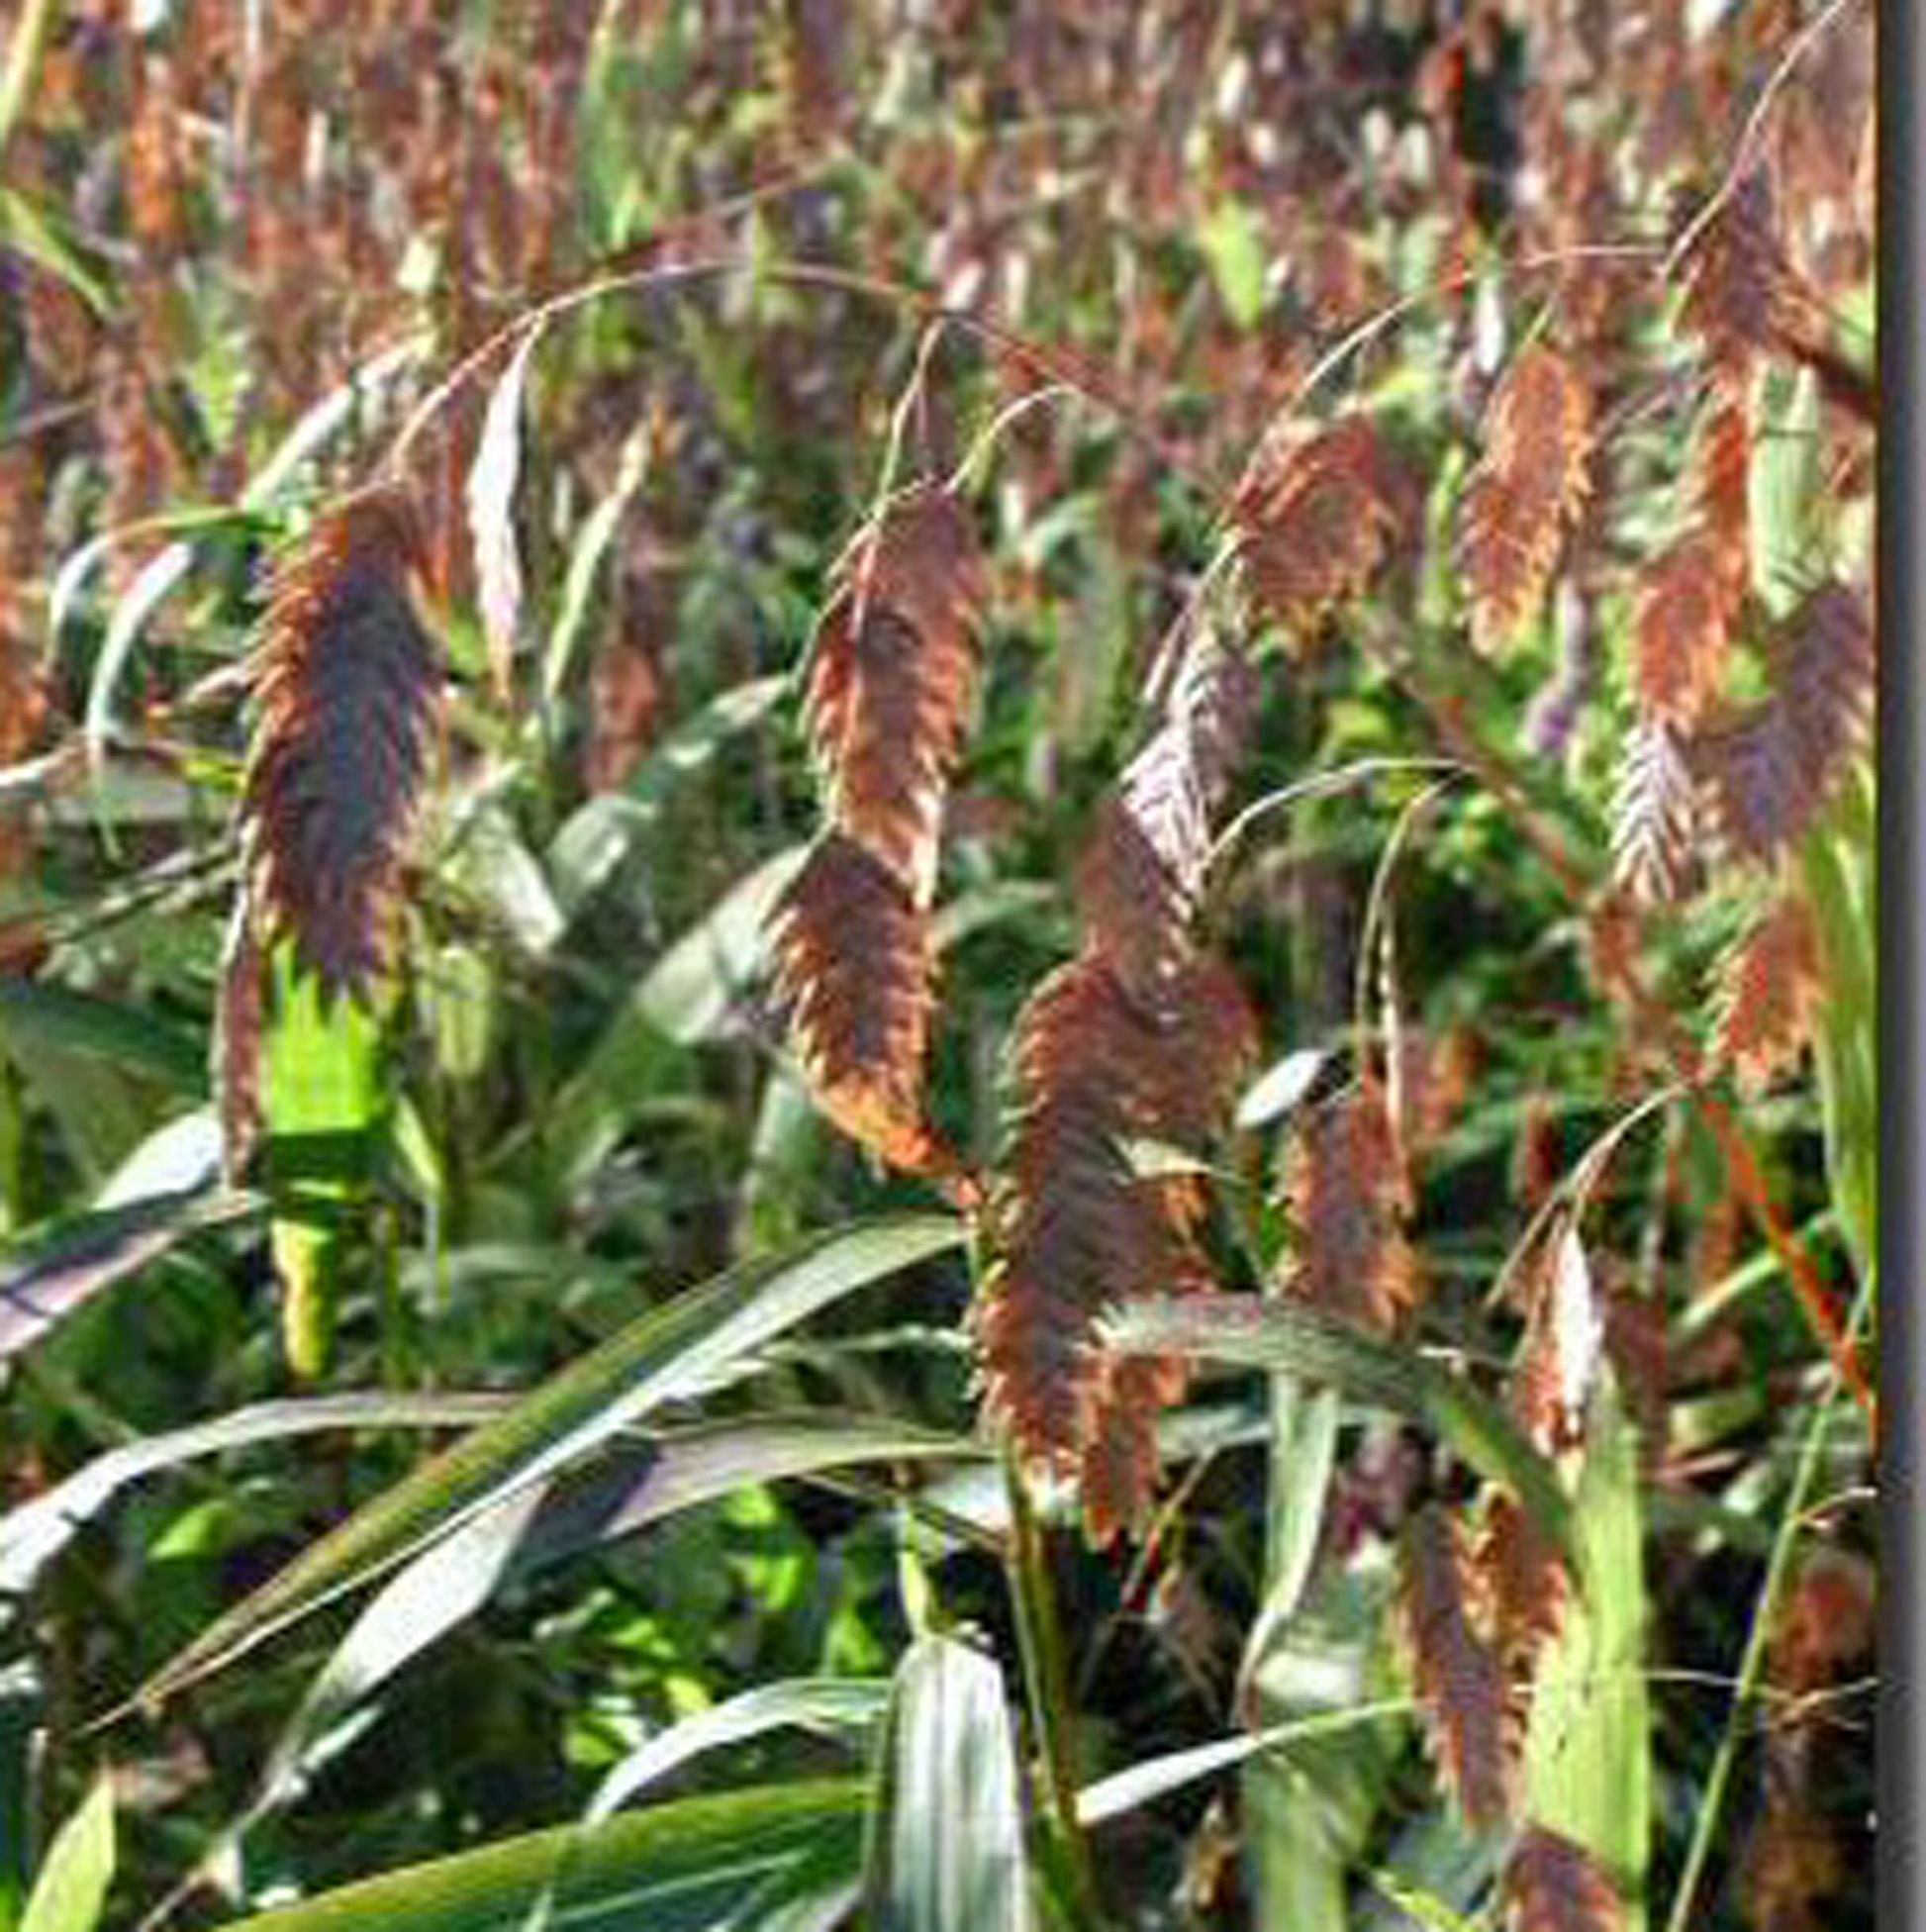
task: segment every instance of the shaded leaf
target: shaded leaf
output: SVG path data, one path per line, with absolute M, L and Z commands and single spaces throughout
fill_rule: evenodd
M 960 1237 L 960 1224 L 947 1217 L 922 1216 L 858 1224 L 818 1237 L 787 1255 L 748 1262 L 651 1311 L 365 1506 L 204 1631 L 143 1688 L 139 1701 L 152 1704 L 210 1674 L 319 1607 L 380 1576 L 508 1497 L 569 1465 L 665 1401 L 694 1395 L 709 1379 L 778 1333 L 860 1287 L 950 1248 Z
M 623 1932 L 643 1923 L 656 1932 L 745 1932 L 813 1901 L 819 1904 L 853 1886 L 858 1873 L 865 1787 L 854 1780 L 808 1783 L 696 1797 L 613 1818 L 593 1827 L 565 1826 L 502 1841 L 431 1863 L 410 1867 L 231 1924 L 237 1932 L 344 1932 L 378 1923 L 387 1932 L 524 1932 L 530 1924 L 547 1922 L 578 1932 Z

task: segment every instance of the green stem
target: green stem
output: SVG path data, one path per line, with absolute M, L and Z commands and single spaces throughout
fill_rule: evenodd
M 1842 1382 L 1834 1366 L 1807 1429 L 1758 1600 L 1721 1740 L 1705 1784 L 1694 1832 L 1667 1919 L 1667 1932 L 1685 1932 L 1693 1922 L 1695 1896 L 1712 1848 L 1725 1794 L 1747 1727 L 1745 1721 L 1761 1692 L 1761 1681 L 1779 1604 L 1821 1461 L 1830 1418 Z M 1876 1276 L 1866 1275 L 1846 1325 L 1846 1347 L 1853 1347 L 1872 1302 Z
M 1031 1503 L 1026 1478 L 1008 1449 L 1003 1460 L 1011 1522 L 1008 1567 L 1026 1695 L 1038 1743 L 1045 1801 L 1073 1889 L 1072 1903 L 1078 1924 L 1093 1932 L 1105 1923 L 1088 1843 L 1077 1811 L 1077 1787 L 1070 1738 L 1072 1706 L 1041 1527 Z

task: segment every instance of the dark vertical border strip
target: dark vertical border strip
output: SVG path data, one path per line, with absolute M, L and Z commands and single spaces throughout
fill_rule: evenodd
M 1880 1440 L 1881 1539 L 1880 1694 L 1878 1721 L 1878 1923 L 1895 1928 L 1926 1926 L 1926 1904 L 1917 1890 L 1926 1816 L 1921 1810 L 1915 1681 L 1921 1613 L 1918 1533 L 1919 1394 L 1926 1372 L 1917 1307 L 1922 1255 L 1926 1255 L 1920 1165 L 1922 959 L 1919 868 L 1926 838 L 1921 817 L 1920 645 L 1921 449 L 1917 422 L 1920 316 L 1918 270 L 1923 185 L 1919 95 L 1925 80 L 1919 0 L 1881 0 L 1878 23 L 1878 316 L 1880 398 L 1878 540 L 1880 655 L 1878 750 L 1880 933 L 1879 1014 L 1883 1131 L 1880 1162 Z

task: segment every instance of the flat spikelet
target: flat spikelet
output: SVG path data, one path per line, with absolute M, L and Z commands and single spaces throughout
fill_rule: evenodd
M 1686 531 L 1650 566 L 1642 581 L 1635 625 L 1635 684 L 1646 717 L 1683 731 L 1695 725 L 1715 696 L 1747 595 L 1750 575 L 1749 478 L 1752 443 L 1750 406 L 1743 370 L 1720 369 L 1701 419 L 1690 480 L 1691 514 Z
M 1626 739 L 1612 805 L 1612 842 L 1615 876 L 1640 902 L 1663 903 L 1678 898 L 1691 869 L 1697 822 L 1695 778 L 1680 734 L 1656 717 L 1635 722 Z
M 774 914 L 779 998 L 788 1011 L 791 1035 L 819 1104 L 839 1127 L 887 1161 L 913 1171 L 954 1176 L 959 1166 L 927 1129 L 921 1093 L 934 998 L 934 949 L 929 925 L 947 786 L 961 746 L 975 685 L 984 590 L 982 564 L 966 512 L 946 491 L 923 485 L 897 500 L 856 542 L 839 567 L 837 588 L 819 625 L 806 690 L 804 724 L 826 788 L 827 832 Z
M 1162 721 L 1120 775 L 1116 796 L 1173 879 L 1186 918 L 1195 910 L 1211 844 L 1210 820 L 1222 801 L 1249 730 L 1256 701 L 1256 675 L 1246 655 L 1209 628 L 1194 638 L 1180 663 Z
M 1729 649 L 1732 607 L 1722 581 L 1718 554 L 1711 542 L 1692 536 L 1672 547 L 1649 568 L 1642 579 L 1635 623 L 1635 673 L 1637 694 L 1645 715 L 1661 726 L 1689 730 L 1704 711 L 1717 688 Z
M 1776 200 L 1769 174 L 1757 166 L 1736 183 L 1696 241 L 1687 265 L 1684 323 L 1702 338 L 1714 354 L 1734 365 L 1741 365 L 1756 351 L 1769 350 L 1785 326 L 1788 299 L 1787 270 L 1780 243 Z
M 1623 1922 L 1621 1905 L 1612 1883 L 1589 1852 L 1559 1834 L 1535 1823 L 1520 1833 L 1507 1860 L 1503 1880 L 1506 1932 L 1616 1932 Z
M 1510 1406 L 1522 1429 L 1545 1454 L 1557 1454 L 1583 1441 L 1587 1401 L 1599 1366 L 1604 1342 L 1604 1321 L 1584 1248 L 1577 1234 L 1568 1226 L 1526 1269 L 1522 1277 L 1528 1306 L 1526 1331 L 1509 1387 Z
M 1767 654 L 1775 687 L 1769 699 L 1725 715 L 1694 745 L 1694 767 L 1710 796 L 1714 821 L 1726 853 L 1735 859 L 1770 862 L 1799 840 L 1829 803 L 1869 735 L 1877 676 L 1874 630 L 1862 596 L 1841 583 L 1829 582 L 1811 593 L 1773 639 Z
M 1156 1469 L 1151 1424 L 1183 1377 L 1175 1364 L 1111 1365 L 1097 1349 L 1094 1330 L 1105 1306 L 1131 1297 L 1180 1293 L 1208 1284 L 1207 1270 L 1192 1236 L 1196 1206 L 1182 1184 L 1138 1173 L 1132 1144 L 1146 1139 L 1196 1149 L 1216 1122 L 1252 1043 L 1248 1011 L 1229 973 L 1201 957 L 1179 966 L 1152 1003 L 1132 991 L 1106 953 L 1092 949 L 1051 975 L 1029 1000 L 1017 1024 L 1011 1074 L 1018 1111 L 991 1213 L 995 1261 L 978 1319 L 989 1410 L 1007 1427 L 1025 1462 L 1085 1480 L 1087 1524 L 1096 1540 L 1139 1521 L 1153 1492 Z
M 1779 900 L 1720 963 L 1715 1055 L 1731 1065 L 1741 1087 L 1756 1095 L 1795 1065 L 1824 1004 L 1825 986 L 1819 935 L 1810 907 L 1800 895 L 1789 893 Z
M 1484 1519 L 1475 1561 L 1491 1596 L 1493 1640 L 1507 1686 L 1507 1732 L 1514 1764 L 1519 1756 L 1529 1692 L 1542 1651 L 1562 1633 L 1570 1597 L 1570 1580 L 1555 1541 L 1523 1505 L 1503 1492 L 1493 1497 Z
M 1735 610 L 1745 596 L 1751 569 L 1750 476 L 1753 450 L 1752 419 L 1749 386 L 1742 372 L 1722 368 L 1715 375 L 1712 388 L 1701 416 L 1692 478 L 1697 520 L 1714 561 L 1718 581 L 1730 608 Z
M 1537 345 L 1522 352 L 1510 367 L 1493 402 L 1488 449 L 1467 490 L 1462 528 L 1462 560 L 1471 600 L 1474 640 L 1487 651 L 1501 642 L 1538 602 L 1556 561 L 1564 529 L 1583 507 L 1589 493 L 1591 407 L 1589 393 L 1567 358 L 1548 348 Z
M 933 896 L 943 802 L 961 744 L 975 684 L 984 586 L 982 564 L 966 512 L 947 492 L 925 485 L 895 503 L 853 548 L 839 570 L 840 586 L 820 619 L 807 688 L 804 724 L 829 787 L 829 820 L 902 877 L 919 908 Z
M 822 837 L 778 904 L 772 921 L 777 1000 L 785 1010 L 817 1102 L 840 1129 L 894 1164 L 912 1171 L 946 1171 L 950 1163 L 922 1117 L 924 1071 L 934 1002 L 932 949 L 928 919 L 913 905 L 904 881 L 864 847 L 838 831 Z
M 1353 415 L 1322 431 L 1301 435 L 1257 465 L 1238 488 L 1232 508 L 1252 585 L 1265 611 L 1289 632 L 1301 640 L 1333 604 L 1363 593 L 1390 559 L 1409 517 L 1407 492 L 1376 428 L 1366 416 Z
M 437 648 L 417 614 L 412 586 L 423 566 L 422 538 L 409 502 L 397 489 L 381 487 L 356 496 L 324 515 L 276 575 L 255 667 L 258 713 L 242 804 L 251 887 L 266 936 L 291 938 L 299 968 L 318 974 L 325 999 L 346 992 L 364 998 L 389 962 L 391 918 L 407 838 L 424 780 L 440 704 L 441 670 Z
M 1401 1546 L 1396 1612 L 1428 1743 L 1442 1782 L 1469 1825 L 1479 1829 L 1501 1822 L 1511 1809 L 1510 1773 L 1504 1732 L 1504 1689 L 1496 1655 L 1480 1634 L 1468 1596 L 1469 1572 L 1459 1527 L 1438 1503 L 1428 1503 L 1409 1521 Z
M 1089 944 L 1107 953 L 1127 983 L 1152 998 L 1158 984 L 1191 955 L 1190 923 L 1198 908 L 1211 846 L 1211 818 L 1225 793 L 1254 706 L 1254 674 L 1245 656 L 1207 629 L 1194 640 L 1179 667 L 1162 721 L 1120 776 L 1115 792 L 1104 801 L 1078 868 L 1077 897 Z
M 1324 1106 L 1310 1111 L 1298 1130 L 1286 1183 L 1290 1211 L 1298 1238 L 1296 1256 L 1283 1282 L 1289 1293 L 1369 1329 L 1389 1334 L 1414 1309 L 1422 1290 L 1417 1258 L 1402 1229 L 1405 1184 L 1383 1086 L 1369 1078 Z

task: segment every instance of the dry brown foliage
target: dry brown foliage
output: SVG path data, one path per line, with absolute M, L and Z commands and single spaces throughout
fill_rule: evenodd
M 1559 1834 L 1535 1823 L 1521 1832 L 1507 1860 L 1503 1879 L 1507 1932 L 1615 1932 L 1622 1922 L 1622 1911 L 1615 1887 L 1590 1853 Z
M 440 701 L 439 651 L 417 613 L 414 585 L 422 564 L 421 536 L 411 506 L 399 491 L 383 486 L 349 499 L 323 516 L 276 575 L 254 667 L 258 711 L 242 805 L 251 890 L 267 935 L 291 939 L 299 967 L 319 974 L 325 999 L 345 991 L 364 997 L 388 965 L 390 918 L 400 880 L 405 842 L 426 774 Z
M 1468 1823 L 1477 1829 L 1500 1823 L 1511 1811 L 1511 1771 L 1506 1739 L 1504 1687 L 1496 1654 L 1482 1636 L 1468 1594 L 1478 1580 L 1467 1561 L 1461 1526 L 1435 1501 L 1422 1507 L 1408 1524 L 1402 1541 L 1396 1606 L 1398 1624 L 1408 1655 L 1427 1741 L 1442 1781 Z
M 1463 516 L 1462 554 L 1471 600 L 1474 640 L 1488 650 L 1506 637 L 1539 601 L 1556 560 L 1564 530 L 1583 508 L 1590 489 L 1591 400 L 1588 389 L 1569 360 L 1550 348 L 1535 345 L 1516 356 L 1493 399 L 1487 454 L 1467 489 Z
M 1266 613 L 1300 640 L 1335 603 L 1364 593 L 1390 559 L 1409 525 L 1409 490 L 1379 431 L 1367 416 L 1354 414 L 1321 431 L 1305 432 L 1267 454 L 1240 485 L 1232 509 L 1252 585 Z
M 1812 591 L 1768 643 L 1767 655 L 1774 688 L 1768 699 L 1724 713 L 1693 744 L 1693 765 L 1710 796 L 1713 818 L 1725 851 L 1734 860 L 1769 862 L 1797 841 L 1829 804 L 1870 732 L 1877 674 L 1874 630 L 1863 595 L 1835 580 Z
M 1414 1310 L 1422 1291 L 1418 1257 L 1405 1236 L 1401 1220 L 1407 1205 L 1385 1091 L 1369 1077 L 1343 1095 L 1307 1112 L 1298 1131 L 1289 1166 L 1286 1190 L 1299 1242 L 1284 1283 L 1289 1292 L 1324 1309 L 1382 1333 L 1394 1331 Z
M 1013 1140 L 992 1205 L 993 1266 L 978 1316 L 989 1409 L 1007 1425 L 1023 1460 L 1084 1479 L 1088 1527 L 1096 1540 L 1141 1521 L 1156 1478 L 1153 1417 L 1183 1384 L 1176 1364 L 1108 1364 L 1095 1345 L 1095 1325 L 1106 1305 L 1133 1297 L 1180 1293 L 1208 1283 L 1208 1268 L 1196 1244 L 1194 1193 L 1182 1181 L 1139 1173 L 1134 1142 L 1152 1140 L 1196 1151 L 1213 1127 L 1252 1043 L 1248 1010 L 1232 976 L 1212 962 L 1196 957 L 1177 967 L 1151 1002 L 1125 982 L 1107 953 L 1092 949 L 1056 972 L 1032 996 L 1019 1018 L 1011 1060 L 1017 1111 Z
M 943 802 L 961 745 L 974 690 L 984 586 L 981 561 L 967 513 L 947 491 L 925 485 L 896 501 L 858 541 L 841 567 L 839 588 L 820 620 L 808 684 L 805 724 L 829 787 L 830 821 L 901 877 L 916 905 L 926 907 L 933 895 Z
M 912 1171 L 947 1172 L 953 1164 L 929 1130 L 923 1115 L 924 1072 L 934 1001 L 934 962 L 928 917 L 912 904 L 905 882 L 867 849 L 838 831 L 822 837 L 778 904 L 770 925 L 777 965 L 776 990 L 818 1103 L 840 1129 L 893 1164 Z
M 1819 933 L 1808 902 L 1795 892 L 1782 895 L 1719 964 L 1717 1058 L 1730 1063 L 1742 1088 L 1757 1094 L 1795 1065 L 1824 1003 L 1825 987 Z

